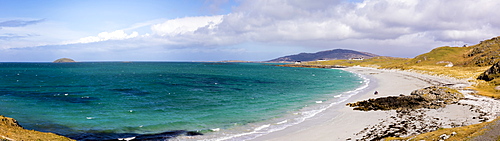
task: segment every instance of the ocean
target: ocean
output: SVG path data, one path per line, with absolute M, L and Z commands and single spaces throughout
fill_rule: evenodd
M 26 129 L 55 133 L 79 140 L 104 140 L 156 134 L 166 138 L 195 135 L 199 138 L 210 140 L 244 140 L 295 125 L 309 118 L 356 93 L 359 89 L 366 86 L 366 80 L 355 74 L 336 69 L 294 68 L 273 66 L 268 64 L 250 63 L 171 62 L 82 62 L 80 63 L 0 63 L 0 115 L 14 118 Z

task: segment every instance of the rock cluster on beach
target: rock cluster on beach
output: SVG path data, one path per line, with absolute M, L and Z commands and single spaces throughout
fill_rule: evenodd
M 384 97 L 346 104 L 349 106 L 356 107 L 355 110 L 361 110 L 365 111 L 374 110 L 387 110 L 384 112 L 395 113 L 383 119 L 379 119 L 378 123 L 365 128 L 361 131 L 354 134 L 356 140 L 381 140 L 387 137 L 405 137 L 420 134 L 437 130 L 441 128 L 461 127 L 481 122 L 489 121 L 499 115 L 500 107 L 496 106 L 500 104 L 500 101 L 478 96 L 470 95 L 465 92 L 465 96 L 452 86 L 450 87 L 444 87 L 445 85 L 433 86 L 413 91 L 409 96 L 398 96 Z M 471 113 L 468 116 L 460 119 L 440 116 L 440 112 L 451 112 L 446 110 L 443 110 L 445 106 L 452 104 L 455 106 L 463 106 L 465 111 L 468 109 L 471 112 L 461 111 L 464 113 Z M 441 140 L 454 135 L 442 135 Z
M 408 110 L 398 110 L 396 115 L 391 117 L 387 119 L 383 119 L 382 121 L 377 124 L 370 127 L 367 127 L 354 135 L 362 135 L 361 140 L 381 140 L 387 137 L 398 137 L 410 135 L 415 134 L 420 134 L 436 130 L 443 126 L 443 122 L 441 122 L 439 118 L 432 117 L 426 114 L 426 111 L 423 109 L 412 109 Z
M 354 110 L 370 111 L 371 110 L 400 110 L 415 109 L 424 108 L 435 109 L 439 108 L 444 107 L 448 104 L 452 104 L 458 102 L 463 96 L 461 93 L 454 89 L 446 87 L 431 86 L 429 87 L 413 91 L 410 96 L 392 96 L 379 98 L 375 99 L 371 99 L 354 103 L 348 103 L 347 106 L 354 107 Z
M 449 104 L 455 104 L 465 96 L 457 90 L 448 87 L 436 86 L 432 86 L 421 89 L 415 90 L 408 96 L 403 95 L 384 97 L 362 101 L 354 103 L 348 103 L 347 106 L 354 107 L 354 110 L 370 111 L 371 110 L 396 110 L 396 114 L 386 119 L 379 119 L 381 120 L 378 124 L 365 128 L 355 135 L 361 137 L 361 140 L 381 140 L 387 137 L 397 137 L 420 134 L 436 130 L 445 126 L 453 127 L 464 126 L 466 122 L 444 122 L 441 118 L 428 115 L 428 109 L 435 109 L 442 108 Z

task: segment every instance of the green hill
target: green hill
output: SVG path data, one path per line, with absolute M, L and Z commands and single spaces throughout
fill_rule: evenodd
M 500 37 L 495 37 L 488 40 L 482 41 L 478 44 L 472 46 L 466 47 L 440 47 L 433 50 L 427 53 L 418 56 L 410 60 L 407 64 L 410 65 L 416 65 L 420 66 L 427 65 L 439 65 L 445 62 L 450 62 L 454 64 L 454 66 L 473 67 L 479 67 L 490 66 L 494 64 L 500 60 Z
M 469 51 L 471 47 L 452 47 L 444 46 L 446 47 L 442 47 L 436 48 L 429 52 L 418 56 L 412 59 L 407 62 L 406 63 L 407 66 L 416 65 L 418 66 L 429 65 L 443 66 L 447 65 L 451 63 L 455 66 L 463 66 L 467 60 L 464 56 L 463 54 Z

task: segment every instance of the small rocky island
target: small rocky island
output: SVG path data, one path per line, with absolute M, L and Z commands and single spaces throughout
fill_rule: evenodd
M 75 62 L 77 62 L 72 59 L 68 58 L 61 58 L 59 59 L 58 59 L 52 62 L 55 63 L 64 63 Z

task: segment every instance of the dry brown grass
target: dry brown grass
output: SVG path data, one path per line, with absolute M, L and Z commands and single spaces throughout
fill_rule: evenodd
M 401 67 L 405 62 L 409 60 L 409 58 L 404 58 L 390 57 L 381 56 L 377 57 L 374 57 L 369 59 L 359 60 L 336 60 L 320 61 L 316 61 L 306 62 L 306 64 L 317 65 L 331 65 L 350 66 L 361 66 L 365 67 L 382 68 L 394 68 Z
M 470 88 L 476 90 L 478 95 L 480 95 L 495 98 L 500 98 L 500 93 L 499 91 L 494 89 L 495 85 L 491 83 L 481 80 L 477 80 L 476 78 L 483 72 L 489 68 L 490 67 L 454 67 L 434 66 L 408 66 L 410 67 L 406 67 L 406 69 L 410 69 L 418 71 L 421 73 L 436 75 L 446 76 L 461 79 L 469 79 L 470 82 L 474 82 L 475 83 L 473 87 Z
M 407 66 L 403 69 L 408 70 L 410 69 L 413 70 L 421 71 L 421 73 L 429 74 L 434 75 L 438 75 L 451 77 L 459 79 L 469 79 L 473 80 L 478 77 L 481 73 L 488 69 L 490 67 L 454 67 L 434 66 Z
M 480 95 L 495 98 L 499 98 L 500 100 L 500 91 L 493 89 L 496 87 L 490 83 L 483 81 L 479 81 L 479 79 L 476 83 L 476 86 L 471 89 L 478 91 L 478 95 Z

